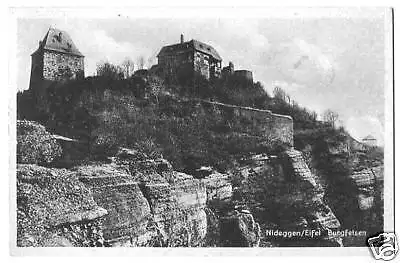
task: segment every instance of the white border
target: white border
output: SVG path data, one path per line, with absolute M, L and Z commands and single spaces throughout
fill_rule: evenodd
M 119 256 L 123 255 L 134 256 L 147 256 L 151 255 L 166 256 L 219 256 L 223 255 L 238 256 L 311 256 L 332 256 L 357 255 L 371 257 L 367 248 L 248 248 L 237 248 L 233 249 L 227 248 L 176 248 L 172 249 L 142 248 L 43 248 L 15 248 L 15 240 L 11 239 L 10 248 L 13 254 L 23 256 L 31 255 L 62 256 L 74 255 Z M 296 13 L 285 13 L 285 7 L 271 9 L 248 7 L 235 8 L 231 12 L 227 12 L 225 7 L 207 9 L 207 12 L 198 12 L 202 8 L 178 7 L 136 8 L 138 12 L 134 17 L 217 17 L 262 17 L 269 16 L 290 18 L 299 15 L 307 15 L 315 17 L 331 16 L 339 10 L 339 16 L 346 16 L 350 14 L 338 8 L 330 9 L 325 8 L 317 10 L 309 8 L 299 8 Z M 50 9 L 46 8 L 35 12 L 25 9 L 13 9 L 7 23 L 8 31 L 9 77 L 8 85 L 9 103 L 9 141 L 8 148 L 10 170 L 9 168 L 10 190 L 9 201 L 11 212 L 15 211 L 15 162 L 15 101 L 16 79 L 16 57 L 16 29 L 15 18 L 20 16 L 27 17 L 50 17 L 46 12 Z M 391 48 L 387 46 L 386 64 L 388 69 L 386 79 L 387 83 L 385 91 L 386 99 L 385 115 L 386 119 L 385 128 L 385 142 L 391 141 L 391 128 L 393 123 L 387 117 L 392 115 L 392 103 L 387 103 L 393 99 L 392 92 Z M 117 8 L 104 7 L 88 14 L 88 9 L 74 10 L 70 16 L 83 17 L 115 17 L 115 14 L 126 14 L 126 8 L 117 7 Z M 385 211 L 390 211 L 390 205 L 387 201 L 386 195 L 393 191 L 393 180 L 386 178 L 390 169 L 388 162 L 392 155 L 393 149 L 386 147 L 385 152 Z M 65 14 L 65 9 L 52 9 L 51 17 L 58 17 Z M 10 236 L 15 238 L 15 222 L 10 215 Z M 354 10 L 352 14 L 362 16 L 367 14 Z M 394 224 L 386 225 L 385 219 L 385 229 L 390 229 Z M 391 26 L 390 21 L 385 29 L 389 30 Z M 391 46 L 391 42 L 389 38 L 385 42 Z M 84 4 L 77 2 L 76 6 Z M 387 142 L 385 146 L 392 145 Z M 188 5 L 187 1 L 184 5 Z

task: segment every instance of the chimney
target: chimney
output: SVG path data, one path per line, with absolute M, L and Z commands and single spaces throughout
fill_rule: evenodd
M 181 44 L 184 43 L 184 36 L 182 33 L 180 37 L 180 42 Z

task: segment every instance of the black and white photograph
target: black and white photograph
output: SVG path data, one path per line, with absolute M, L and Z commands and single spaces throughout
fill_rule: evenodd
M 398 242 L 394 233 L 393 18 L 393 9 L 381 7 L 247 9 L 221 8 L 142 8 L 97 9 L 93 8 L 20 8 L 9 9 L 16 24 L 12 46 L 16 56 L 9 57 L 10 73 L 15 81 L 10 92 L 14 102 L 9 121 L 14 152 L 10 150 L 11 229 L 15 251 L 46 247 L 118 248 L 219 248 L 256 248 L 264 254 L 280 248 L 363 248 L 364 254 L 372 259 L 392 260 L 398 252 Z

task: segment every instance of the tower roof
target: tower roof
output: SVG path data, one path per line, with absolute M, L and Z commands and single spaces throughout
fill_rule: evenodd
M 192 39 L 191 41 L 176 44 L 167 46 L 165 46 L 162 48 L 157 56 L 161 56 L 189 50 L 195 50 L 209 55 L 213 57 L 215 60 L 222 61 L 222 59 L 216 50 L 210 45 L 204 43 L 200 41 Z
M 49 50 L 73 55 L 83 57 L 82 53 L 79 51 L 73 42 L 71 38 L 67 32 L 54 28 L 50 27 L 48 31 L 43 39 L 40 43 L 38 50 L 35 53 L 40 50 Z

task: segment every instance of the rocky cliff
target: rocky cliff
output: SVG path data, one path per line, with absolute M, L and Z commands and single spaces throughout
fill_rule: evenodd
M 23 246 L 235 246 L 247 247 L 258 246 L 342 246 L 341 239 L 328 236 L 325 231 L 339 229 L 340 223 L 324 200 L 324 191 L 316 177 L 309 169 L 300 151 L 290 148 L 278 152 L 274 155 L 264 154 L 252 155 L 229 174 L 222 174 L 211 169 L 208 173 L 192 175 L 175 171 L 170 163 L 159 155 L 151 157 L 138 150 L 121 148 L 118 153 L 107 162 L 92 162 L 67 169 L 46 168 L 35 164 L 20 164 L 17 171 L 18 191 L 18 245 Z M 267 235 L 272 230 L 296 231 L 311 230 L 320 231 L 321 235 L 290 238 L 285 238 Z M 33 145 L 36 155 L 50 154 L 59 155 L 58 151 L 54 152 Z M 24 155 L 25 151 L 21 151 L 20 156 L 21 160 L 28 160 Z M 43 127 L 33 123 L 31 127 L 38 127 L 45 132 Z M 27 121 L 23 127 L 30 126 Z M 50 135 L 49 140 L 55 140 Z
M 262 222 L 263 243 L 276 246 L 303 246 L 306 244 L 309 246 L 342 246 L 342 242 L 340 238 L 334 238 L 327 235 L 327 229 L 335 230 L 339 228 L 340 224 L 330 208 L 324 201 L 324 192 L 316 176 L 312 174 L 304 160 L 301 152 L 293 149 L 288 149 L 277 156 L 259 155 L 252 158 L 249 164 L 241 169 L 239 177 L 241 181 L 238 188 L 236 190 L 243 203 L 246 203 L 255 214 L 257 221 Z M 308 232 L 301 237 L 286 237 L 270 235 L 268 234 L 276 230 L 283 231 L 293 231 L 314 230 L 321 234 L 317 236 L 307 236 Z
M 220 232 L 226 225 L 226 217 L 219 218 L 209 207 L 216 203 L 229 204 L 232 193 L 232 187 L 226 175 L 215 173 L 203 179 L 196 179 L 190 175 L 173 170 L 169 162 L 161 158 L 152 159 L 145 154 L 135 150 L 123 149 L 109 163 L 93 163 L 77 166 L 71 169 L 46 168 L 35 164 L 19 164 L 17 170 L 18 246 L 207 246 L 211 239 L 221 245 L 222 238 Z M 252 215 L 229 214 L 230 221 L 234 222 L 242 243 L 248 246 L 255 246 L 259 240 L 258 235 L 254 236 L 253 232 L 258 231 Z M 223 237 L 225 245 L 231 245 L 231 233 Z M 218 236 L 211 237 L 210 229 L 217 229 Z M 33 123 L 37 127 L 41 126 Z
M 97 205 L 92 196 L 90 191 L 83 183 L 79 182 L 77 176 L 64 169 L 54 169 L 38 166 L 34 164 L 21 164 L 17 166 L 17 246 L 102 246 L 104 242 L 102 231 L 102 218 L 108 213 L 105 209 Z

